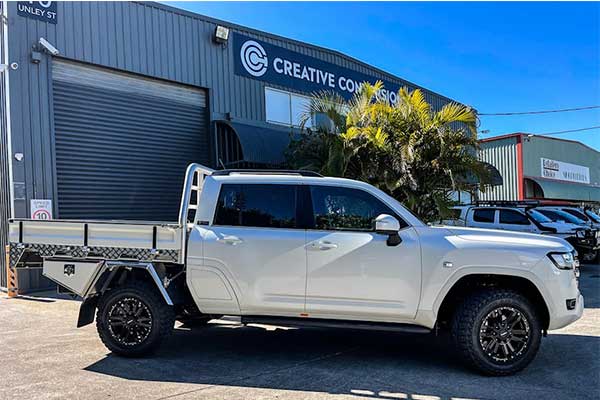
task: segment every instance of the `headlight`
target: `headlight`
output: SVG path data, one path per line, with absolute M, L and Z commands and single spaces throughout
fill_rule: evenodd
M 572 253 L 549 253 L 548 256 L 553 263 L 557 268 L 566 270 L 575 268 L 576 261 Z
M 584 238 L 585 236 L 585 231 L 580 230 L 582 231 L 577 231 L 576 234 L 577 237 L 580 238 Z

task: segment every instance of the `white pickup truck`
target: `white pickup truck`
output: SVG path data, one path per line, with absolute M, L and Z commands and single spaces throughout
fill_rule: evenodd
M 545 331 L 561 328 L 579 319 L 585 303 L 578 289 L 578 269 L 572 245 L 557 237 L 469 228 L 427 226 L 394 199 L 374 187 L 358 181 L 325 177 L 305 171 L 274 171 L 212 170 L 192 163 L 187 171 L 178 222 L 170 224 L 103 221 L 48 221 L 14 220 L 10 221 L 10 255 L 12 268 L 25 268 L 43 263 L 43 274 L 83 298 L 77 326 L 93 323 L 95 312 L 98 334 L 108 349 L 119 355 L 136 356 L 154 350 L 173 328 L 176 320 L 200 325 L 217 316 L 236 315 L 244 323 L 388 330 L 421 333 L 449 330 L 464 361 L 487 375 L 507 375 L 521 370 L 533 360 Z
M 568 213 L 548 206 L 539 207 L 535 201 L 512 202 L 508 201 L 494 201 L 490 202 L 481 202 L 471 205 L 464 205 L 452 207 L 456 214 L 457 219 L 444 221 L 448 225 L 490 229 L 497 229 L 521 232 L 534 233 L 559 237 L 570 243 L 576 250 L 579 257 L 582 261 L 589 262 L 597 258 L 597 254 L 600 249 L 600 231 L 596 228 Z

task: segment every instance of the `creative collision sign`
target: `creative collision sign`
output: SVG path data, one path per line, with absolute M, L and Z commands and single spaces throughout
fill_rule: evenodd
M 322 91 L 332 91 L 347 99 L 351 98 L 359 89 L 363 82 L 374 83 L 380 79 L 312 57 L 242 35 L 238 33 L 233 33 L 233 49 L 235 60 L 234 70 L 236 75 L 243 76 L 282 86 L 305 93 L 312 93 Z M 397 93 L 400 88 L 399 84 L 383 81 L 384 87 L 378 95 L 391 103 L 397 102 Z
M 590 184 L 590 179 L 589 168 L 587 167 L 569 163 L 543 158 L 541 158 L 541 176 L 544 178 L 579 183 Z
M 17 1 L 17 11 L 19 16 L 22 16 L 35 19 L 53 24 L 57 23 L 57 1 Z

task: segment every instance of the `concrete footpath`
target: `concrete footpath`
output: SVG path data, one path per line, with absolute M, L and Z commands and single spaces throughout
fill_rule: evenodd
M 225 321 L 211 323 L 209 327 L 192 331 L 177 327 L 172 337 L 154 357 L 139 359 L 125 359 L 111 355 L 99 341 L 93 324 L 81 329 L 75 328 L 79 302 L 54 296 L 8 299 L 5 293 L 0 293 L 0 399 L 205 399 L 322 399 L 326 398 L 387 399 L 596 399 L 600 399 L 600 266 L 583 266 L 580 282 L 586 303 L 583 319 L 565 329 L 552 332 L 544 339 L 536 360 L 523 372 L 513 377 L 495 378 L 483 377 L 467 369 L 456 361 L 447 340 L 428 335 L 403 335 L 387 333 L 313 329 L 278 329 L 260 326 L 244 327 Z

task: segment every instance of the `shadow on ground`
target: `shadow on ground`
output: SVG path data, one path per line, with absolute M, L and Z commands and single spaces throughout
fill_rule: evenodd
M 318 397 L 323 394 L 351 394 L 368 398 L 424 398 L 417 395 L 435 398 L 508 399 L 538 398 L 565 399 L 600 399 L 600 337 L 570 334 L 551 334 L 543 340 L 538 356 L 528 368 L 515 376 L 499 378 L 484 377 L 466 368 L 458 361 L 448 338 L 429 335 L 404 335 L 395 333 L 314 329 L 267 330 L 261 327 L 219 323 L 211 323 L 207 328 L 191 331 L 177 328 L 172 336 L 153 357 L 138 359 L 126 359 L 109 355 L 89 366 L 86 370 L 130 380 L 200 384 L 199 388 L 172 396 L 184 395 L 195 398 L 215 387 L 257 388 L 311 392 Z M 600 308 L 600 277 L 600 266 L 583 266 L 580 283 L 588 308 Z
M 554 398 L 596 398 L 600 388 L 599 370 L 600 338 L 591 336 L 553 335 L 545 339 L 538 357 L 528 369 L 513 377 L 493 378 L 480 376 L 457 362 L 446 338 L 373 332 L 310 329 L 269 331 L 262 328 L 212 324 L 212 326 L 193 332 L 177 329 L 169 342 L 152 358 L 131 360 L 110 355 L 86 368 L 86 370 L 132 380 L 178 382 L 195 384 L 292 390 L 386 398 L 417 394 L 437 396 L 441 398 L 461 397 L 465 398 L 531 398 L 535 395 Z

